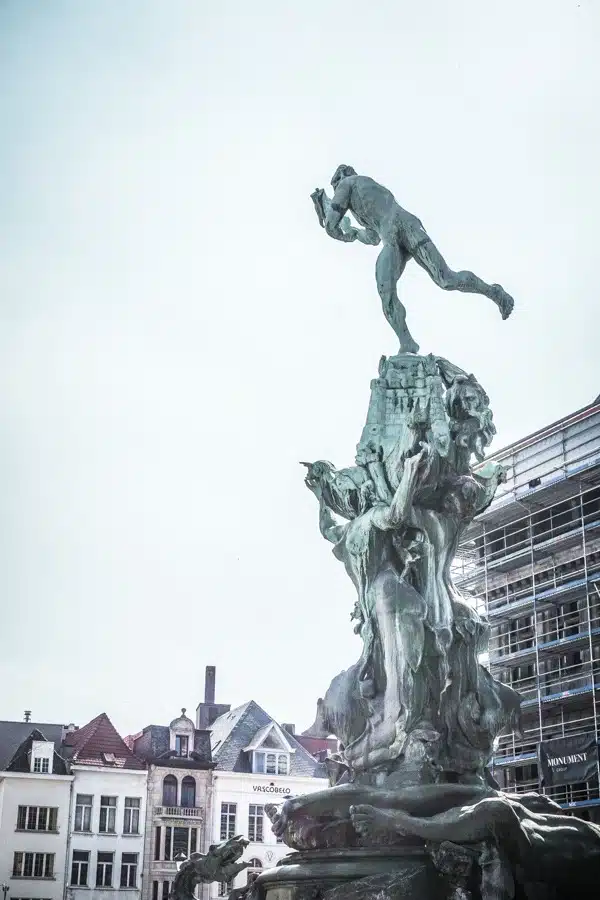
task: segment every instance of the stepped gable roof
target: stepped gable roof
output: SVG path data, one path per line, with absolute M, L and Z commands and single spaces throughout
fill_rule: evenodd
M 6 769 L 18 749 L 29 737 L 33 731 L 39 732 L 44 737 L 34 739 L 53 742 L 56 747 L 60 747 L 66 727 L 61 724 L 4 721 L 0 721 L 0 770 Z
M 143 762 L 136 757 L 116 730 L 106 713 L 101 714 L 79 729 L 66 735 L 63 746 L 71 762 L 76 764 L 141 770 L 145 768 Z
M 251 700 L 241 706 L 222 715 L 211 726 L 211 747 L 217 770 L 240 772 L 251 772 L 251 758 L 247 748 L 257 749 L 261 740 L 271 734 L 281 732 L 284 736 L 281 747 L 282 753 L 287 749 L 283 746 L 286 742 L 290 749 L 290 776 L 323 777 L 322 768 L 306 749 L 301 745 L 295 737 L 286 731 L 255 702 Z
M 40 730 L 34 727 L 26 738 L 15 750 L 11 758 L 5 766 L 6 771 L 20 772 L 25 773 L 31 771 L 30 764 L 30 754 L 34 740 L 46 742 L 48 739 Z M 59 775 L 64 775 L 68 774 L 67 765 L 64 759 L 57 753 L 55 748 L 53 756 L 52 774 Z M 31 723 L 22 723 L 28 724 L 31 729 Z M 35 777 L 38 777 L 38 772 Z

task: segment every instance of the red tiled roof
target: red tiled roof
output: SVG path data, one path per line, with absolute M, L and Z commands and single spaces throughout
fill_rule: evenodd
M 320 752 L 327 751 L 333 753 L 337 751 L 337 739 L 326 738 L 326 739 L 303 735 L 295 735 L 296 740 L 312 755 L 315 755 Z
M 106 713 L 102 713 L 78 730 L 67 734 L 64 742 L 67 747 L 73 748 L 73 753 L 71 759 L 73 763 L 100 766 L 114 766 L 115 768 L 144 769 L 144 763 L 136 757 L 115 729 Z M 107 760 L 104 754 L 113 754 L 114 762 Z
M 130 735 L 126 735 L 123 739 L 124 742 L 129 749 L 132 753 L 134 749 L 135 741 L 143 735 L 143 731 L 138 732 L 138 733 Z

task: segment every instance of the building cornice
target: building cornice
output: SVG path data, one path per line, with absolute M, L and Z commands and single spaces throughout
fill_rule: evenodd
M 81 772 L 91 773 L 96 772 L 104 774 L 123 774 L 131 776 L 132 775 L 147 778 L 147 769 L 131 769 L 118 767 L 89 765 L 78 763 L 71 765 L 71 769 L 74 773 Z
M 70 782 L 74 780 L 74 775 L 60 775 L 25 772 L 0 771 L 0 780 L 7 778 L 13 779 L 27 779 L 44 782 L 47 781 Z

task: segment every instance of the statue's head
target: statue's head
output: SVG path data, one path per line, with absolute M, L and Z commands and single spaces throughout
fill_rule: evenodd
M 480 462 L 484 457 L 485 449 L 491 442 L 496 432 L 492 412 L 490 408 L 488 395 L 477 381 L 473 375 L 457 377 L 446 393 L 446 407 L 448 415 L 451 419 L 455 441 L 460 446 L 474 453 Z
M 461 376 L 456 378 L 446 394 L 446 402 L 448 413 L 453 419 L 464 419 L 470 417 L 479 418 L 489 405 L 489 398 L 484 390 L 472 374 L 467 377 Z
M 331 184 L 334 189 L 335 190 L 342 179 L 349 176 L 357 174 L 354 168 L 350 166 L 342 164 L 343 165 L 338 166 L 335 172 L 332 177 Z

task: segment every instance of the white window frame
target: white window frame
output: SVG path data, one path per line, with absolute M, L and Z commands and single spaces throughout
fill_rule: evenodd
M 74 826 L 74 832 L 91 833 L 92 829 L 93 803 L 94 799 L 93 795 L 76 794 L 76 800 Z M 89 798 L 90 803 L 80 803 L 79 798 L 85 799 Z M 78 828 L 78 817 L 80 819 Z M 84 827 L 87 823 L 88 827 Z
M 139 853 L 122 852 L 121 857 L 120 884 L 120 889 L 137 888 L 138 876 Z M 135 861 L 129 861 L 125 862 L 125 857 L 135 857 Z M 123 880 L 124 870 L 126 870 L 125 880 L 127 884 L 123 884 Z
M 33 769 L 34 773 L 43 774 L 49 774 L 49 766 L 50 762 L 48 757 L 34 757 L 34 765 Z
M 130 834 L 135 835 L 140 833 L 141 798 L 137 797 L 126 797 L 124 803 L 123 834 Z
M 118 801 L 117 796 L 101 795 L 100 804 L 100 812 L 98 828 L 99 833 L 108 834 L 116 834 L 116 825 L 117 805 Z M 104 818 L 102 813 L 105 813 Z
M 18 810 L 16 831 L 58 833 L 57 823 L 58 809 L 57 807 L 19 805 Z M 44 818 L 42 811 L 45 811 L 45 827 L 40 827 Z
M 221 803 L 220 820 L 220 830 L 221 840 L 227 840 L 235 836 L 236 832 L 237 807 L 237 803 L 223 802 Z
M 114 866 L 114 852 L 108 851 L 98 851 L 96 863 L 96 875 L 95 884 L 96 888 L 113 888 Z M 100 859 L 101 855 L 110 856 L 110 860 Z M 107 878 L 107 869 L 109 878 Z
M 261 749 L 253 752 L 253 773 L 272 775 L 288 775 L 290 770 L 290 754 L 284 751 L 268 749 Z
M 73 849 L 71 863 L 70 879 L 69 884 L 75 887 L 88 887 L 88 883 L 90 866 L 90 851 L 86 850 L 79 850 Z M 75 859 L 75 854 L 85 855 L 86 859 Z M 75 870 L 78 874 L 74 880 Z
M 55 854 L 42 852 L 15 851 L 13 857 L 13 878 L 42 879 L 46 878 L 49 879 L 54 877 L 54 868 Z M 42 870 L 42 874 L 35 874 L 38 863 Z M 29 869 L 28 862 L 31 862 L 31 872 L 27 873 L 24 870 Z
M 251 843 L 264 843 L 264 806 L 259 804 L 249 804 L 248 821 L 248 838 Z

